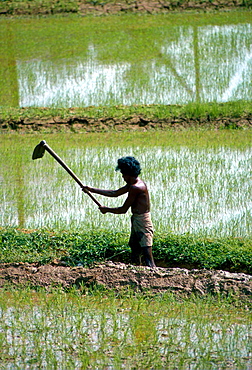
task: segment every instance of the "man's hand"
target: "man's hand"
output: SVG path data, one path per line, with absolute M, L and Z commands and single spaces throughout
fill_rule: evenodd
M 100 212 L 104 214 L 108 212 L 108 207 L 102 206 L 99 207 Z
M 82 189 L 82 191 L 86 193 L 91 191 L 91 188 L 87 186 L 83 186 Z

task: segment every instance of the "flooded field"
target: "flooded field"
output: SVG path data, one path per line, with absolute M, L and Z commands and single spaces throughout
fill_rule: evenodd
M 150 192 L 152 206 L 151 211 L 156 230 L 179 234 L 188 233 L 221 236 L 251 236 L 252 232 L 251 212 L 252 208 L 251 177 L 251 133 L 242 131 L 217 133 L 212 131 L 199 133 L 192 132 L 172 134 L 164 132 L 156 137 L 151 132 L 121 134 L 95 134 L 91 135 L 75 134 L 70 135 L 58 134 L 48 136 L 48 143 L 86 185 L 108 189 L 115 189 L 125 184 L 120 174 L 114 170 L 120 156 L 132 155 L 140 160 L 142 167 L 142 178 L 147 182 Z M 81 189 L 60 165 L 47 153 L 43 158 L 32 161 L 31 157 L 34 148 L 40 140 L 36 137 L 14 135 L 7 137 L 2 135 L 0 152 L 1 180 L 0 194 L 1 204 L 0 226 L 16 226 L 34 229 L 38 228 L 83 230 L 102 229 L 124 231 L 129 229 L 129 214 L 119 216 L 111 214 L 102 215 L 89 197 L 82 193 Z M 107 206 L 118 206 L 122 204 L 124 196 L 117 198 L 108 198 L 97 195 L 98 201 Z M 183 145 L 180 141 L 184 137 Z
M 220 14 L 179 14 L 152 16 L 63 17 L 0 19 L 0 107 L 75 107 L 144 104 L 176 104 L 252 100 L 252 31 L 251 12 L 230 11 Z M 124 185 L 121 175 L 115 172 L 117 158 L 131 154 L 141 161 L 143 178 L 150 189 L 152 218 L 157 232 L 211 236 L 252 237 L 252 182 L 251 130 L 187 131 L 180 132 L 100 133 L 44 134 L 0 134 L 0 228 L 16 227 L 31 229 L 68 230 L 88 231 L 92 230 L 129 231 L 129 215 L 102 215 L 92 201 L 47 152 L 43 159 L 32 160 L 33 149 L 43 138 L 87 186 L 114 188 Z M 14 290 L 10 281 L 10 290 L 0 290 L 0 368 L 11 370 L 22 369 L 165 369 L 251 370 L 251 315 L 248 307 L 235 296 L 196 297 L 178 300 L 168 292 L 152 297 L 148 293 L 137 296 L 128 290 L 121 296 L 98 288 L 90 291 L 83 285 L 66 293 L 62 291 Z M 103 205 L 118 206 L 125 198 L 108 199 L 97 196 Z
M 179 363 L 179 369 L 226 369 L 249 370 L 251 363 L 251 318 L 248 312 L 242 311 L 227 304 L 209 299 L 201 302 L 200 299 L 178 302 L 168 294 L 152 299 L 148 297 L 131 297 L 126 293 L 124 297 L 117 298 L 108 293 L 96 293 L 93 297 L 59 293 L 49 294 L 24 292 L 9 293 L 5 302 L 0 305 L 0 338 L 1 350 L 0 366 L 9 370 L 20 368 L 25 369 L 91 369 L 175 369 Z
M 252 24 L 249 12 L 234 12 L 226 14 L 160 15 L 154 17 L 125 15 L 120 17 L 92 18 L 65 18 L 1 20 L 1 49 L 2 53 L 0 69 L 0 105 L 8 106 L 83 107 L 92 105 L 97 106 L 122 104 L 126 105 L 139 104 L 184 104 L 190 102 L 222 102 L 252 99 Z

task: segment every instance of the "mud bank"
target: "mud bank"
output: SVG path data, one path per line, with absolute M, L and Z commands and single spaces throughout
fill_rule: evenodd
M 132 13 L 163 14 L 170 12 L 179 11 L 179 12 L 186 11 L 215 11 L 232 9 L 237 8 L 245 8 L 247 4 L 241 0 L 219 0 L 213 1 L 203 0 L 199 1 L 195 0 L 187 0 L 183 1 L 175 0 L 168 1 L 164 0 L 149 0 L 147 1 L 141 0 L 137 1 L 126 1 L 111 3 L 102 3 L 98 1 L 91 1 L 89 2 L 83 1 L 80 3 L 79 10 L 80 14 L 84 15 L 93 14 L 97 15 L 112 14 Z
M 32 15 L 30 16 L 61 14 L 65 15 L 73 13 L 76 13 L 82 16 L 91 15 L 99 16 L 101 15 L 133 13 L 146 14 L 163 14 L 171 12 L 196 11 L 217 11 L 235 9 L 247 9 L 251 8 L 251 0 L 181 0 L 134 0 L 110 1 L 90 0 L 86 1 L 68 0 L 53 0 L 49 2 L 44 0 L 38 1 L 29 1 L 25 0 L 21 1 L 13 0 L 5 0 L 0 5 L 0 15 L 9 16 Z
M 205 295 L 210 294 L 234 295 L 252 302 L 252 276 L 242 273 L 231 273 L 226 271 L 202 270 L 198 269 L 164 268 L 158 267 L 154 269 L 147 267 L 138 267 L 121 263 L 114 263 L 109 261 L 90 268 L 78 267 L 68 267 L 57 265 L 40 265 L 24 263 L 10 264 L 0 264 L 0 288 L 7 288 L 11 285 L 21 287 L 41 287 L 45 288 L 60 287 L 67 289 L 73 287 L 88 287 L 96 285 L 109 289 L 119 290 L 130 288 L 136 291 L 150 291 L 156 293 L 160 293 L 169 291 L 183 296 L 193 294 Z
M 119 119 L 111 117 L 96 118 L 92 118 L 76 116 L 66 119 L 56 117 L 41 119 L 25 119 L 21 118 L 17 120 L 0 120 L 0 131 L 3 132 L 16 131 L 21 132 L 30 131 L 28 132 L 41 131 L 55 132 L 62 131 L 70 131 L 95 132 L 118 131 L 132 131 L 136 130 L 145 131 L 159 129 L 157 130 L 173 129 L 178 130 L 188 128 L 206 128 L 223 129 L 228 128 L 232 129 L 247 128 L 252 128 L 252 114 L 248 114 L 248 115 L 236 118 L 222 117 L 213 120 L 210 117 L 194 119 L 190 119 L 185 117 L 179 117 L 160 119 L 150 119 L 140 115 L 136 115 L 123 119 Z

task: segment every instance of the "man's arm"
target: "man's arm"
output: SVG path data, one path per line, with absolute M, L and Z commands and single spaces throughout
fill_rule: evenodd
M 139 191 L 136 187 L 132 186 L 131 186 L 129 190 L 129 193 L 127 198 L 122 206 L 113 208 L 101 206 L 102 207 L 99 207 L 100 210 L 103 214 L 108 213 L 119 214 L 123 214 L 127 212 L 134 202 L 139 192 Z
M 109 197 L 117 197 L 126 193 L 130 190 L 129 189 L 128 185 L 125 185 L 125 186 L 116 190 L 105 190 L 91 187 L 87 186 L 85 186 L 81 189 L 85 192 L 88 191 L 94 193 Z

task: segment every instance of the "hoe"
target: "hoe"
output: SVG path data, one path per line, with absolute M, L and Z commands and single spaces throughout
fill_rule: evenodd
M 50 154 L 51 154 L 54 159 L 66 170 L 79 185 L 82 189 L 84 186 L 80 180 L 73 172 L 64 162 L 49 146 L 46 142 L 45 140 L 42 140 L 34 149 L 32 157 L 33 160 L 40 158 L 42 158 L 45 152 L 45 149 Z M 91 193 L 87 191 L 85 191 L 86 195 L 87 193 L 91 199 L 100 207 L 101 205 Z

